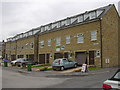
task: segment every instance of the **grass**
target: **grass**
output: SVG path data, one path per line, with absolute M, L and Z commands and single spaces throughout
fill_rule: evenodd
M 51 64 L 44 64 L 40 65 L 35 65 L 31 67 L 33 68 L 42 67 L 47 66 L 51 66 Z
M 98 70 L 102 68 L 99 67 L 88 67 L 88 70 Z

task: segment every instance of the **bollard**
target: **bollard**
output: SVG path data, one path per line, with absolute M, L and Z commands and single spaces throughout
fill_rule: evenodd
M 8 67 L 8 62 L 6 61 L 4 61 L 4 67 Z
M 30 63 L 27 64 L 27 69 L 28 71 L 32 71 L 31 66 L 33 65 Z

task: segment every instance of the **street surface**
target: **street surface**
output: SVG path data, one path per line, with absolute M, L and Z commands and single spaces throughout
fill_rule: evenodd
M 4 69 L 3 67 L 2 76 L 2 87 L 5 88 L 101 88 L 102 86 L 103 81 L 104 81 L 109 78 L 116 72 L 117 68 L 107 68 L 99 70 L 93 71 L 89 71 L 87 74 L 83 75 L 78 75 L 82 73 L 78 72 L 74 73 L 74 75 L 66 76 L 68 75 L 55 74 L 51 74 L 52 72 L 51 73 L 39 72 L 22 73 L 13 71 L 8 69 Z

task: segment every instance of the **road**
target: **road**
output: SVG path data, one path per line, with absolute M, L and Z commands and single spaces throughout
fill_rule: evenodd
M 9 70 L 4 70 L 3 68 L 3 74 L 2 79 L 3 79 L 2 83 L 3 88 L 101 88 L 102 86 L 103 81 L 104 81 L 109 78 L 114 74 L 117 69 L 118 68 L 109 68 L 107 69 L 103 69 L 96 71 L 94 71 L 89 73 L 85 76 L 59 76 L 61 75 L 56 76 L 52 75 L 54 76 L 45 77 L 48 75 L 44 75 L 45 73 L 43 74 L 42 72 L 38 72 L 33 74 L 32 73 L 28 74 L 24 74 L 16 72 Z M 47 72 L 46 74 L 48 74 Z

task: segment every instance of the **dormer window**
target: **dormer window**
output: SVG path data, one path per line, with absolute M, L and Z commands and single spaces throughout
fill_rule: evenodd
M 77 17 L 73 17 L 72 19 L 71 17 L 71 24 L 75 23 L 79 20 L 78 19 Z
M 89 15 L 90 19 L 92 19 L 96 18 L 96 12 L 94 11 L 92 12 L 90 12 Z
M 97 17 L 102 14 L 103 10 L 97 10 L 96 13 L 97 13 Z
M 83 15 L 79 15 L 81 16 L 78 16 L 78 22 L 83 22 Z

